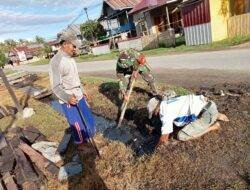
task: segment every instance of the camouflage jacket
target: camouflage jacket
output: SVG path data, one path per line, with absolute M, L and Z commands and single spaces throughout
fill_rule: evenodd
M 121 53 L 120 53 L 119 57 L 117 61 L 117 67 L 120 68 L 125 69 L 129 69 L 134 70 L 132 71 L 138 70 L 143 73 L 147 72 L 150 70 L 144 65 L 139 65 L 136 59 L 140 54 L 140 53 L 134 50 L 130 49 L 125 51 Z M 126 56 L 126 58 L 123 57 L 122 54 L 125 54 Z

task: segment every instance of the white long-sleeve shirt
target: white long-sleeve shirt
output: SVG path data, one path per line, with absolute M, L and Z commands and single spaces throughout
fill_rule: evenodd
M 50 64 L 50 68 L 49 72 L 50 78 L 51 88 L 54 94 L 59 98 L 61 104 L 62 103 L 67 103 L 70 99 L 73 94 L 75 95 L 78 100 L 79 100 L 83 97 L 83 93 L 80 80 L 79 77 L 75 60 L 67 54 L 61 50 L 59 50 L 57 54 L 51 59 Z
M 201 111 L 205 106 L 207 103 L 204 96 L 200 95 L 199 96 L 195 95 L 186 95 L 188 96 L 183 96 L 172 98 L 171 99 L 162 101 L 160 105 L 160 118 L 162 123 L 162 127 L 161 130 L 162 134 L 169 134 L 173 132 L 173 123 L 177 126 L 181 127 L 197 119 L 197 117 Z

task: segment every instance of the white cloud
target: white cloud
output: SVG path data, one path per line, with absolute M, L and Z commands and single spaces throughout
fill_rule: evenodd
M 75 8 L 81 6 L 92 6 L 102 2 L 102 0 L 0 0 L 0 4 L 1 6 L 10 7 L 23 7 L 27 6 L 32 7 L 39 7 L 39 6 L 51 8 L 55 6 L 62 7 L 71 7 Z
M 45 36 L 54 35 L 58 32 L 65 26 L 73 21 L 79 15 L 81 8 L 88 7 L 89 16 L 96 15 L 96 8 L 101 4 L 103 0 L 0 0 L 0 40 L 4 38 L 22 38 L 26 38 L 33 35 L 38 33 Z M 86 14 L 82 14 L 83 17 L 80 17 L 77 21 L 84 18 Z
M 32 29 L 20 29 L 22 28 L 17 29 L 3 28 L 1 28 L 0 31 L 0 35 L 14 33 L 20 33 L 29 31 Z
M 0 8 L 0 22 L 5 24 L 12 25 L 31 26 L 35 25 L 52 24 L 56 23 L 67 22 L 74 18 L 76 15 L 77 14 L 71 13 L 63 15 L 51 15 L 37 14 L 23 13 L 6 10 L 1 10 Z

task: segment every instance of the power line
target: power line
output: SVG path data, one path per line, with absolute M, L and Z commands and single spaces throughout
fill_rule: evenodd
M 82 8 L 80 12 L 69 25 L 75 24 L 73 23 L 80 18 L 83 14 L 84 8 Z
M 83 9 L 86 8 L 89 10 L 90 10 L 96 7 L 97 6 L 101 5 L 102 3 L 103 2 L 96 4 L 95 4 L 87 7 L 82 8 L 78 15 L 73 19 L 69 25 L 71 25 L 75 23 L 81 16 L 84 16 L 83 12 L 84 13 L 83 11 L 85 10 Z

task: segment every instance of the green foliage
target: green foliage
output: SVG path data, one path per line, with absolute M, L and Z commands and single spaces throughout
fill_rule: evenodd
M 44 65 L 49 64 L 49 59 L 45 59 L 43 58 L 39 60 L 30 64 L 33 66 L 40 65 Z
M 43 50 L 45 54 L 51 53 L 52 52 L 52 48 L 49 44 L 45 43 L 44 46 Z
M 90 41 L 94 40 L 95 41 L 99 38 L 106 35 L 106 32 L 103 27 L 98 21 L 94 20 L 91 20 L 86 22 L 81 25 L 81 31 L 86 40 Z M 92 38 L 93 35 L 93 40 Z
M 9 52 L 9 51 L 17 45 L 17 42 L 15 40 L 11 39 L 8 39 L 3 42 L 5 43 L 1 43 L 0 46 L 0 51 L 4 52 L 5 53 Z
M 43 44 L 45 42 L 44 38 L 37 36 L 35 38 L 35 42 L 39 44 Z
M 225 17 L 225 15 L 226 17 L 229 12 L 229 4 L 228 0 L 221 0 L 221 4 L 220 11 L 219 13 L 223 16 Z
M 12 48 L 16 46 L 17 44 L 18 43 L 14 40 L 12 39 L 8 39 L 3 42 L 8 46 Z
M 158 47 L 161 48 L 166 48 L 167 46 L 166 47 L 166 43 L 162 42 L 159 42 Z
M 0 67 L 3 67 L 7 61 L 7 59 L 2 51 L 1 53 L 0 51 Z

